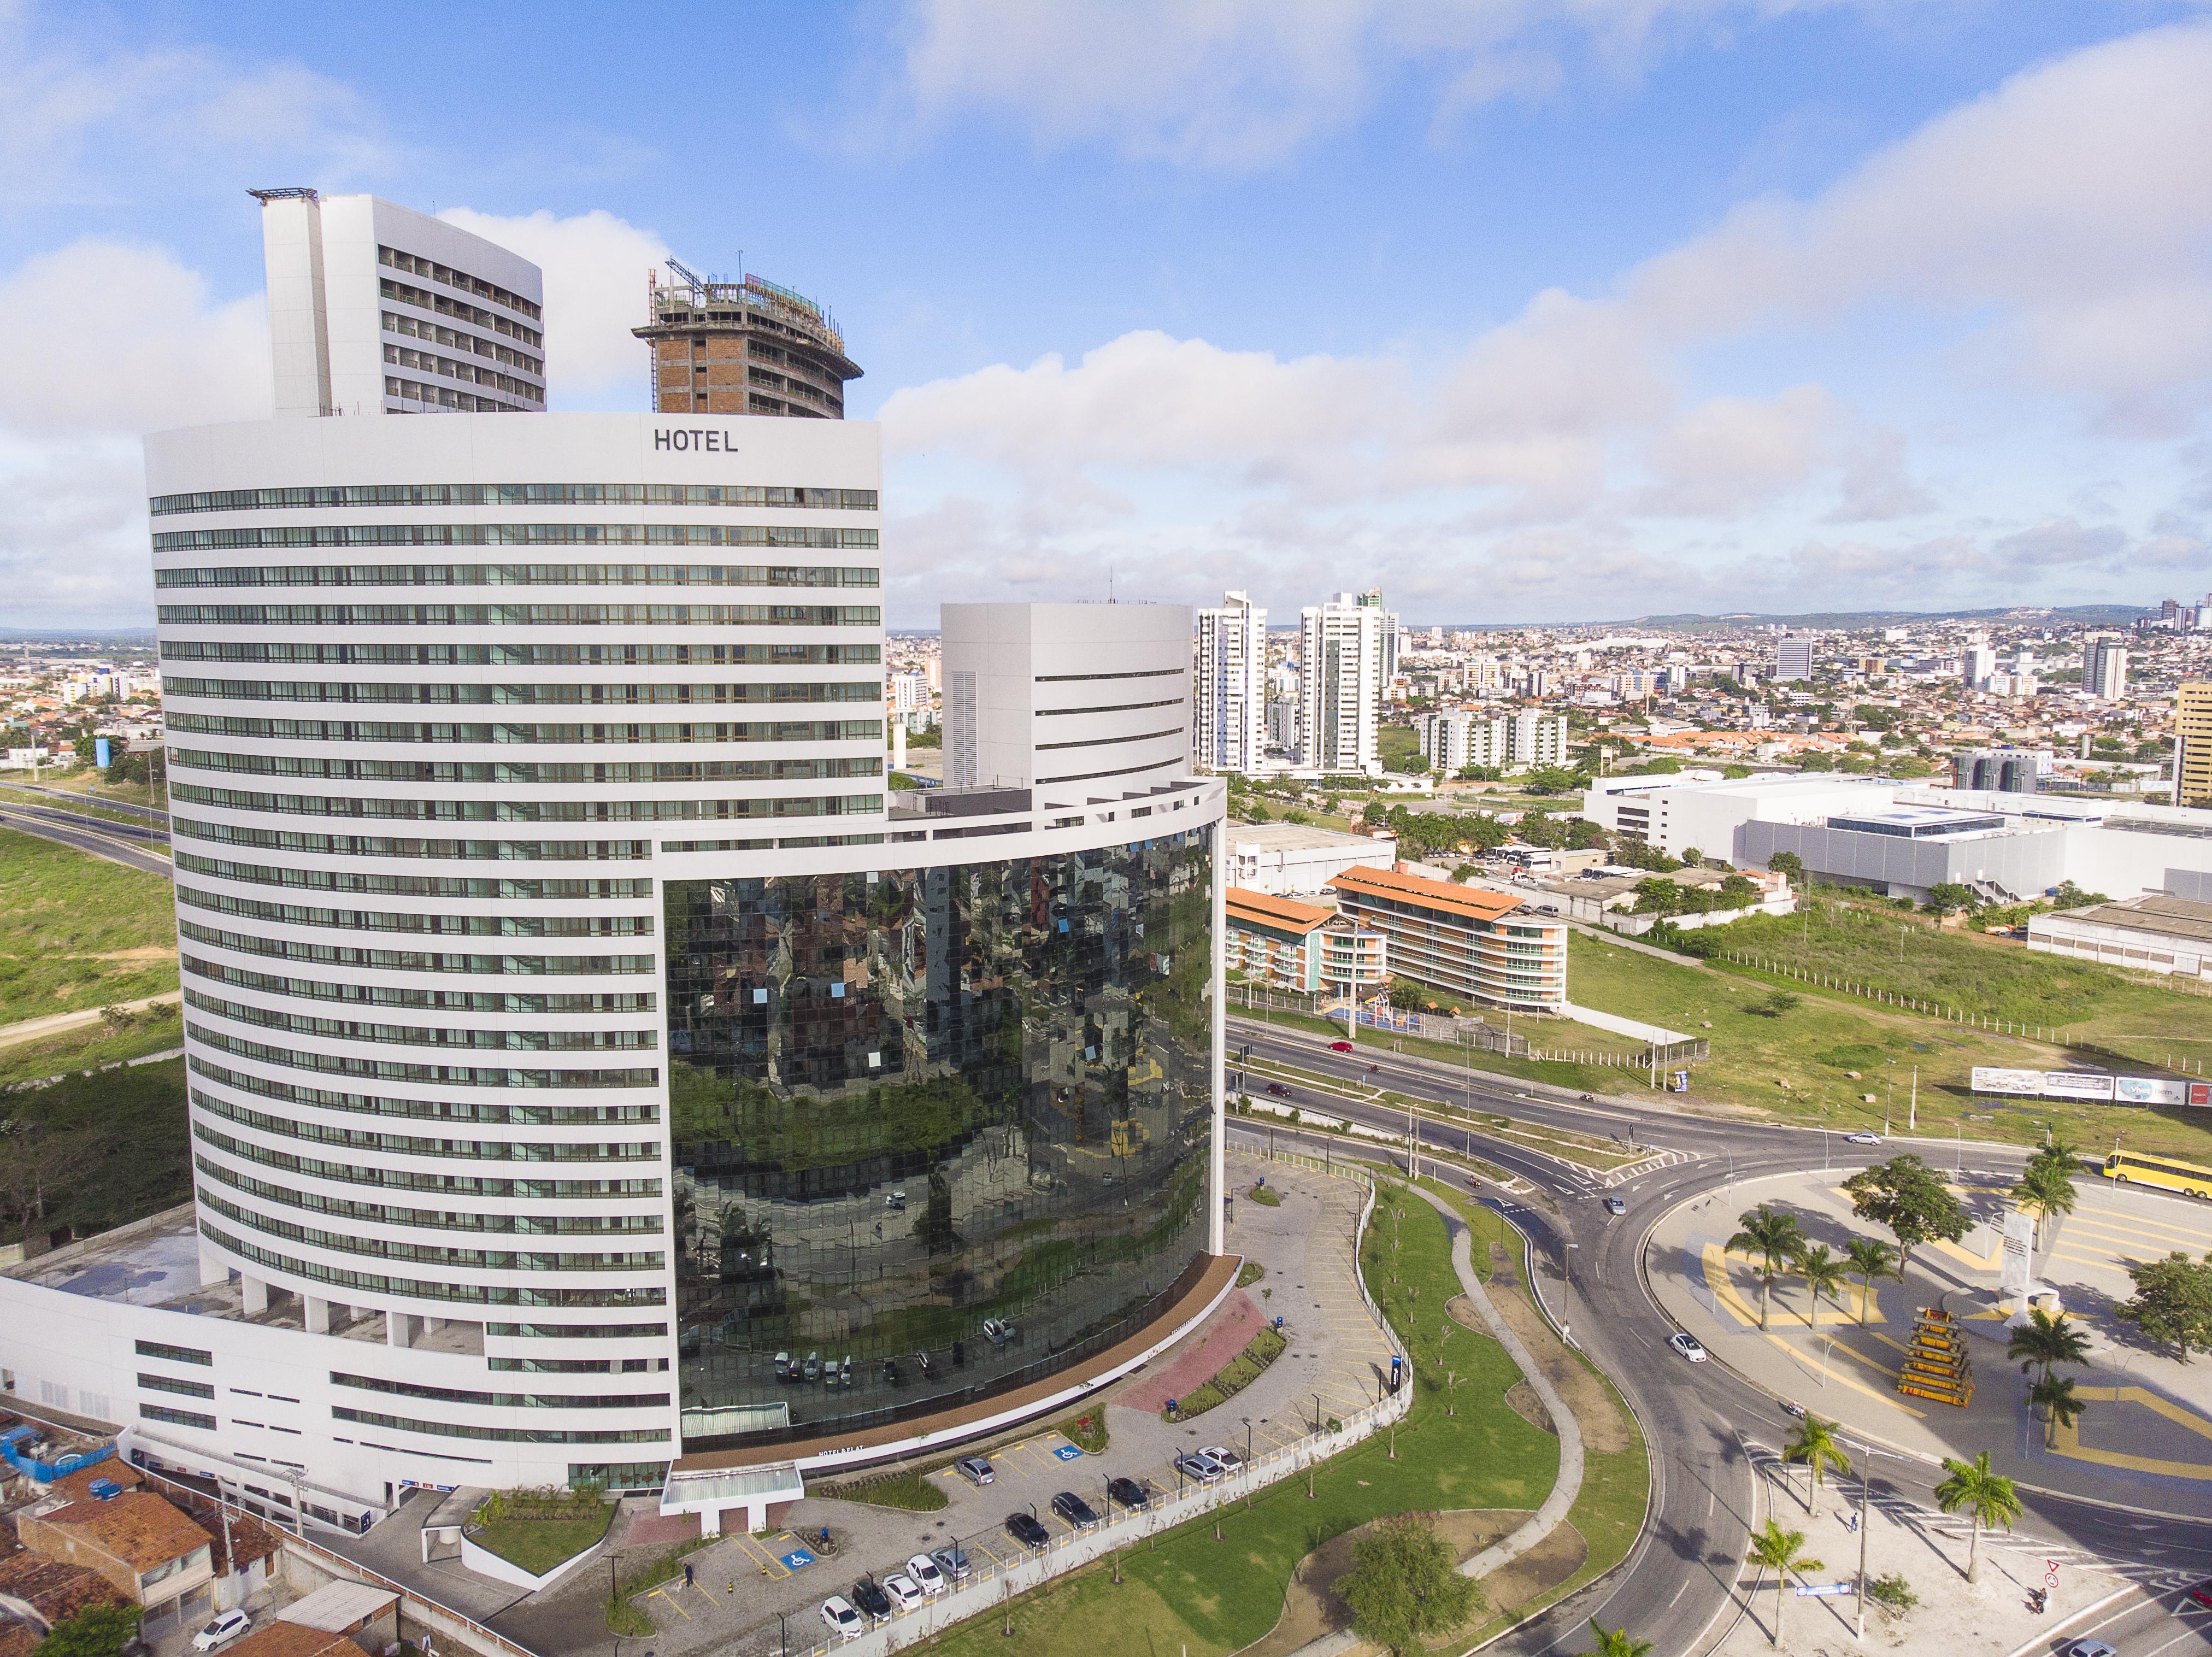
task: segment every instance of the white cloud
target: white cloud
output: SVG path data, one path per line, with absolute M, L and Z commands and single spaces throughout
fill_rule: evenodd
M 1540 94 L 1556 86 L 1579 58 L 1608 78 L 1632 78 L 1669 40 L 1831 4 L 1820 0 L 1138 0 L 1097 7 L 1038 4 L 1033 0 L 910 0 L 902 23 L 902 94 L 917 116 L 930 122 L 977 111 L 1012 122 L 1043 148 L 1100 142 L 1138 159 L 1234 169 L 1270 165 L 1322 134 L 1351 125 L 1413 70 L 1431 70 L 1440 82 L 1432 101 L 1440 119 L 1501 96 Z
M 544 272 L 548 374 L 555 407 L 644 406 L 650 364 L 647 348 L 629 332 L 645 321 L 647 276 L 671 251 L 663 238 L 601 210 L 563 218 L 543 210 L 520 216 L 496 216 L 462 207 L 442 210 L 439 217 L 501 245 L 539 265 Z
M 1837 602 L 1877 554 L 1925 586 L 2086 576 L 2124 579 L 2134 549 L 2184 557 L 2186 539 L 2038 524 L 2069 499 L 2076 477 L 2016 470 L 1996 523 L 1814 546 L 1809 564 L 1747 557 L 1743 536 L 1790 537 L 1786 521 L 1909 525 L 1942 510 L 1902 430 L 1875 421 L 1814 379 L 1780 391 L 1688 390 L 1711 362 L 1893 352 L 1900 378 L 1943 383 L 1921 442 L 1955 440 L 1955 409 L 1981 399 L 2008 427 L 2032 401 L 2083 436 L 2187 430 L 2204 418 L 2212 378 L 2212 27 L 2156 30 L 2039 67 L 1928 125 L 1807 203 L 1763 199 L 1627 272 L 1609 295 L 1538 294 L 1514 321 L 1477 336 L 1431 380 L 1393 356 L 1279 357 L 1140 331 L 1098 346 L 1073 365 L 1056 356 L 899 391 L 884 406 L 887 441 L 902 478 L 926 490 L 936 478 L 988 499 L 971 468 L 995 474 L 1017 503 L 987 517 L 997 559 L 1098 558 L 1108 544 L 1129 546 L 1180 597 L 1220 570 L 1264 593 L 1340 583 L 1348 567 L 1420 590 L 1455 582 L 1485 603 L 1544 590 L 1584 614 L 1637 577 L 1682 585 L 1698 568 L 1785 595 L 1817 581 Z M 1075 515 L 1058 531 L 1023 527 L 1037 501 L 1073 499 L 1085 478 L 1133 504 L 1118 524 Z M 1577 573 L 1556 578 L 1526 564 L 1571 554 Z M 1264 505 L 1274 509 L 1269 537 L 1246 530 Z

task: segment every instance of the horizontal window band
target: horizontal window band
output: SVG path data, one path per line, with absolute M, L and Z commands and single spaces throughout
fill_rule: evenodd
M 276 701 L 349 704 L 606 707 L 881 703 L 884 690 L 879 681 L 653 685 L 631 685 L 347 683 L 257 679 L 223 679 L 172 675 L 162 678 L 163 696 L 239 701 Z
M 223 565 L 156 570 L 156 589 L 286 587 L 623 587 L 878 588 L 880 567 L 645 564 L 483 564 Z M 724 526 L 530 525 L 324 526 L 158 532 L 152 537 L 155 553 L 300 547 L 623 545 L 787 546 L 811 549 L 877 550 L 877 530 Z
M 880 665 L 881 647 L 872 644 L 789 643 L 691 644 L 598 643 L 580 644 L 514 643 L 480 644 L 314 643 L 173 639 L 161 643 L 162 660 L 323 666 L 681 667 L 775 666 L 780 667 Z
M 334 1406 L 334 1418 L 386 1429 L 449 1437 L 502 1442 L 562 1444 L 665 1443 L 672 1436 L 667 1429 L 592 1431 L 561 1431 L 547 1429 L 471 1427 L 444 1422 L 413 1421 L 390 1416 Z
M 186 974 L 241 990 L 307 1000 L 407 1009 L 537 1015 L 632 1014 L 653 1012 L 657 1002 L 657 991 L 556 993 L 426 989 L 334 982 L 272 974 L 202 959 L 190 953 L 179 952 L 180 970 Z
M 377 949 L 239 934 L 205 927 L 186 918 L 179 922 L 179 937 L 235 953 L 326 966 L 381 972 L 446 972 L 475 976 L 512 976 L 534 978 L 652 975 L 659 967 L 651 955 L 563 956 L 447 953 L 421 951 Z
M 486 1250 L 437 1245 L 409 1243 L 325 1230 L 264 1215 L 234 1203 L 202 1185 L 194 1191 L 198 1207 L 256 1232 L 295 1244 L 403 1264 L 480 1270 L 565 1272 L 659 1270 L 665 1264 L 662 1251 L 622 1253 Z
M 518 786 L 586 784 L 602 787 L 672 783 L 811 781 L 881 777 L 885 767 L 880 755 L 762 758 L 570 762 L 520 760 L 364 759 L 173 747 L 167 750 L 167 768 L 210 771 L 237 775 L 415 784 L 495 783 Z
M 1170 698 L 1133 704 L 1060 709 L 1043 709 L 1036 710 L 1036 718 L 1108 714 L 1157 708 L 1182 705 L 1187 698 L 1176 697 Z
M 658 1048 L 659 1034 L 654 1030 L 539 1030 L 441 1028 L 324 1017 L 234 1002 L 187 986 L 183 997 L 186 1008 L 238 1023 L 313 1038 L 370 1044 L 512 1051 L 647 1051 Z
M 1033 676 L 1035 683 L 1060 683 L 1109 681 L 1183 675 L 1190 672 L 1187 667 L 1107 673 L 1072 674 L 1044 674 Z
M 526 724 L 507 722 L 316 720 L 175 712 L 167 715 L 167 732 L 269 740 L 434 743 L 464 745 L 570 745 L 730 742 L 882 741 L 882 720 Z
M 374 1059 L 273 1046 L 189 1020 L 184 1023 L 188 1044 L 278 1068 L 371 1080 L 433 1086 L 569 1089 L 654 1087 L 659 1084 L 659 1068 L 567 1069 L 447 1064 L 393 1059 Z
M 604 1238 L 659 1235 L 664 1227 L 658 1215 L 600 1215 L 569 1214 L 550 1216 L 418 1209 L 325 1195 L 275 1184 L 232 1168 L 204 1153 L 195 1155 L 195 1168 L 203 1175 L 258 1200 L 345 1221 L 497 1235 Z
M 885 806 L 881 794 L 820 796 L 776 796 L 725 801 L 514 801 L 392 799 L 263 793 L 172 782 L 172 801 L 237 811 L 407 822 L 617 823 L 737 820 L 882 813 Z
M 1173 763 L 1168 759 L 1148 764 L 1114 770 L 1070 776 L 1038 778 L 1036 786 L 1042 787 L 1070 783 L 1094 781 L 1159 771 Z
M 599 1202 L 658 1198 L 662 1183 L 657 1179 L 557 1179 L 421 1173 L 354 1161 L 328 1161 L 234 1138 L 202 1120 L 192 1123 L 192 1137 L 232 1158 L 306 1177 L 390 1190 L 430 1192 L 447 1201 L 488 1197 L 514 1197 L 532 1200 Z M 221 1114 L 217 1106 L 196 1092 L 195 1102 L 206 1104 L 211 1113 Z
M 238 1106 L 192 1087 L 189 1097 L 194 1107 L 222 1119 L 275 1136 L 373 1154 L 483 1162 L 560 1163 L 658 1162 L 661 1148 L 658 1142 L 566 1143 L 434 1138 L 349 1127 L 335 1127 Z
M 314 855 L 381 857 L 416 857 L 459 860 L 573 862 L 635 859 L 651 856 L 650 841 L 598 841 L 433 840 L 362 835 L 328 835 L 301 831 L 259 829 L 172 817 L 172 837 Z
M 172 860 L 179 870 L 233 880 L 276 885 L 302 889 L 388 896 L 420 896 L 520 901 L 637 899 L 653 898 L 656 884 L 651 876 L 573 879 L 383 874 L 321 868 L 300 868 L 239 863 L 184 851 Z M 173 768 L 180 756 L 172 750 L 167 758 Z
M 654 1124 L 660 1118 L 658 1105 L 608 1106 L 517 1105 L 392 1098 L 301 1086 L 238 1071 L 196 1057 L 187 1066 L 195 1074 L 227 1087 L 298 1106 L 372 1116 L 508 1126 Z
M 240 1258 L 298 1278 L 416 1299 L 488 1305 L 574 1307 L 663 1306 L 666 1301 L 665 1290 L 659 1287 L 630 1288 L 529 1288 L 410 1279 L 364 1272 L 293 1258 L 234 1237 L 204 1217 L 200 1223 L 201 1234 L 216 1246 Z M 332 1412 L 340 1418 L 367 1419 L 339 1408 Z M 388 1418 L 376 1418 L 374 1424 L 388 1424 Z
M 499 506 L 690 505 L 869 511 L 878 510 L 878 490 L 790 485 L 562 483 L 559 484 L 459 484 L 309 486 L 195 492 L 150 497 L 150 515 L 260 509 L 334 509 L 369 507 Z
M 179 885 L 177 893 L 179 903 L 258 920 L 308 926 L 453 936 L 588 938 L 651 936 L 658 919 L 652 914 L 628 916 L 573 915 L 551 916 L 410 914 L 269 903 L 259 899 L 205 892 L 194 886 Z
M 738 626 L 770 625 L 879 627 L 882 615 L 878 606 L 608 604 L 492 604 L 404 605 L 302 604 L 299 605 L 158 605 L 157 621 L 163 625 L 382 626 L 417 625 L 494 626 Z
M 1173 727 L 1153 732 L 1051 743 L 1035 744 L 1037 752 L 1097 747 L 1178 737 L 1184 734 L 1184 727 Z
M 447 1388 L 332 1372 L 329 1377 L 332 1385 L 440 1402 L 499 1408 L 665 1408 L 670 1401 L 669 1394 L 584 1396 L 497 1393 Z

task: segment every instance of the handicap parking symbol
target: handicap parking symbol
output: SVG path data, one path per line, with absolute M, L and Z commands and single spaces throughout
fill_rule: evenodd
M 1055 1447 L 1053 1453 L 1057 1459 L 1065 1462 L 1081 1459 L 1084 1452 L 1070 1444 Z
M 815 1563 L 815 1556 L 804 1549 L 795 1549 L 781 1556 L 781 1561 L 788 1569 L 794 1571 L 803 1569 Z

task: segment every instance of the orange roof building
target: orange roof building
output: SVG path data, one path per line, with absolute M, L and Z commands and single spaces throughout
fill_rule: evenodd
M 1382 935 L 1323 906 L 1233 886 L 1225 891 L 1225 968 L 1241 972 L 1247 981 L 1311 995 L 1380 984 L 1385 975 L 1387 945 Z
M 1346 870 L 1329 882 L 1340 899 L 1340 911 L 1362 927 L 1385 936 L 1390 972 L 1456 996 L 1517 1010 L 1559 1011 L 1566 1005 L 1567 929 L 1565 923 L 1528 912 L 1518 896 L 1391 871 L 1359 868 Z

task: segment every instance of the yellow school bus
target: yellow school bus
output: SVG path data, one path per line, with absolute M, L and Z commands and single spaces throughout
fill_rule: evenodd
M 2128 1153 L 2115 1153 L 2106 1159 L 2102 1172 L 2116 1183 L 2130 1183 L 2160 1187 L 2201 1199 L 2212 1199 L 2212 1169 L 2175 1159 Z

